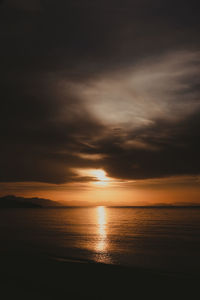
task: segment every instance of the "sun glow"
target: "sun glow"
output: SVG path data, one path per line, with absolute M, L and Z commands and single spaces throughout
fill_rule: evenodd
M 91 179 L 92 184 L 94 184 L 100 186 L 107 186 L 109 182 L 111 180 L 108 176 L 107 178 L 106 172 L 102 169 L 84 169 L 80 170 L 80 168 L 78 171 L 79 175 L 87 177 L 90 177 Z
M 95 184 L 104 186 L 108 184 L 109 179 L 106 175 L 105 171 L 100 169 L 99 170 L 97 169 L 98 170 L 93 170 L 91 171 L 91 175 L 95 177 L 97 179 L 97 183 L 96 181 Z

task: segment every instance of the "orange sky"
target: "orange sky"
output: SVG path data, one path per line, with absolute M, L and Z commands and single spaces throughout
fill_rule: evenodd
M 144 205 L 182 204 L 200 204 L 200 187 L 198 186 L 199 178 L 197 177 L 174 177 L 162 179 L 141 180 L 133 181 L 126 180 L 122 181 L 107 177 L 105 172 L 101 169 L 89 169 L 85 170 L 79 170 L 80 174 L 89 176 L 92 180 L 84 183 L 53 184 L 49 184 L 33 182 L 27 183 L 0 183 L 1 190 L 0 195 L 13 194 L 17 196 L 47 198 L 61 202 L 65 205 L 117 205 L 121 206 Z

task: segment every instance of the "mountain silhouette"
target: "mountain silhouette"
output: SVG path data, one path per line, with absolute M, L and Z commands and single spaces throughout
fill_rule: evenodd
M 38 198 L 37 197 L 33 198 L 29 198 L 19 197 L 12 195 L 8 195 L 6 196 L 0 197 L 0 208 L 34 208 L 51 207 L 58 206 L 60 205 L 56 202 L 48 199 Z

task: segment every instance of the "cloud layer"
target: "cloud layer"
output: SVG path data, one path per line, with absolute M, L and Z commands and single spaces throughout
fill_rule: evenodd
M 1 66 L 0 101 L 1 152 L 0 159 L 0 182 L 32 181 L 52 183 L 60 183 L 90 181 L 88 177 L 78 175 L 74 170 L 89 168 L 100 168 L 105 170 L 110 177 L 121 179 L 146 179 L 185 175 L 198 175 L 200 168 L 199 158 L 200 146 L 199 140 L 200 112 L 199 83 L 200 64 L 198 3 L 194 1 L 170 1 L 161 4 L 160 1 L 122 1 L 91 1 L 33 1 L 1 0 L 0 13 L 1 26 L 0 33 L 2 44 L 0 51 Z

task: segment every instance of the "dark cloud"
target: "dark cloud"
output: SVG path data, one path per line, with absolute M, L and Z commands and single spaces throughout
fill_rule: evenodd
M 51 81 L 46 83 L 41 78 L 30 81 L 23 78 L 23 81 L 16 79 L 13 85 L 11 81 L 7 87 L 4 81 L 0 88 L 4 96 L 1 101 L 0 117 L 1 133 L 1 173 L 0 177 L 1 181 L 27 181 L 41 181 L 58 183 L 73 180 L 73 172 L 69 171 L 71 166 L 83 166 L 87 163 L 73 154 L 79 152 L 84 145 L 84 141 L 90 139 L 101 132 L 103 127 L 95 122 L 93 118 L 82 105 L 79 100 L 74 98 L 70 93 L 66 93 L 64 98 L 59 99 L 59 92 L 55 94 L 56 86 L 54 81 L 53 90 L 50 84 Z
M 96 72 L 104 72 L 117 66 L 126 65 L 137 62 L 137 60 L 147 56 L 160 54 L 168 49 L 172 50 L 182 47 L 190 48 L 199 45 L 199 41 L 197 37 L 199 31 L 198 12 L 198 5 L 195 1 L 185 2 L 174 1 L 173 4 L 170 2 L 164 4 L 157 1 L 127 1 L 118 1 L 88 1 L 84 2 L 64 1 L 41 1 L 42 13 L 38 14 L 32 14 L 29 12 L 8 10 L 4 8 L 1 13 L 2 32 L 4 40 L 2 51 L 5 50 L 4 54 L 8 59 L 8 53 L 12 64 L 26 68 L 30 71 L 31 68 L 38 70 L 53 71 L 59 71 L 72 76 L 72 74 L 78 73 L 77 78 L 81 77 L 94 76 Z
M 27 0 L 29 1 L 23 0 L 2 0 L 0 3 L 0 4 L 3 3 L 5 7 L 6 7 L 17 10 L 34 11 L 40 10 L 41 6 L 41 1 L 39 0 Z
M 1 2 L 0 11 L 0 36 L 1 40 L 0 59 L 1 64 L 0 99 L 1 152 L 0 159 L 0 181 L 36 181 L 58 183 L 86 180 L 75 173 L 74 168 L 104 168 L 110 176 L 126 179 L 138 179 L 190 174 L 198 174 L 199 170 L 198 156 L 199 148 L 199 113 L 193 111 L 199 108 L 199 74 L 197 66 L 199 62 L 199 5 L 197 1 L 170 1 L 163 3 L 159 1 L 128 1 L 57 1 L 53 0 L 29 1 L 6 0 Z M 96 95 L 100 86 L 101 92 L 106 90 L 106 83 L 98 85 L 92 91 L 94 81 L 98 83 L 104 78 L 108 86 L 112 86 L 113 74 L 127 73 L 126 78 L 118 80 L 113 89 L 123 82 L 123 93 L 127 89 L 126 84 L 130 68 L 136 70 L 133 77 L 138 86 L 137 95 L 131 93 L 127 115 L 128 124 L 124 128 L 119 120 L 119 130 L 113 130 L 118 124 L 108 124 L 103 117 L 95 114 L 93 105 L 103 102 Z M 163 64 L 154 64 L 162 56 L 182 52 L 189 58 L 167 70 L 169 59 Z M 120 110 L 123 104 L 119 105 L 113 93 L 110 107 L 102 106 L 112 120 L 112 111 Z M 146 65 L 145 73 L 156 75 L 155 81 L 144 80 L 144 95 L 140 86 L 142 65 Z M 99 154 L 103 158 L 97 159 L 86 158 L 85 154 Z M 145 119 L 145 124 L 136 122 L 136 119 Z M 122 92 L 120 103 L 126 102 Z M 157 97 L 163 106 L 152 100 Z M 176 72 L 177 67 L 181 74 L 170 76 Z M 165 75 L 163 82 L 161 78 L 164 69 Z M 135 101 L 136 95 L 140 100 L 139 104 Z M 170 114 L 174 114 L 173 120 L 169 120 Z M 156 111 L 155 115 L 149 111 Z M 137 124 L 136 128 L 130 124 Z M 181 58 L 186 56 L 178 54 Z M 181 76 L 181 81 L 176 78 Z M 134 111 L 133 116 L 129 111 Z
M 96 151 L 105 155 L 105 157 L 103 164 L 109 175 L 115 178 L 128 179 L 138 179 L 159 178 L 171 176 L 194 175 L 198 175 L 200 168 L 199 158 L 200 148 L 200 135 L 199 131 L 200 121 L 200 112 L 198 111 L 188 118 L 177 122 L 170 122 L 163 120 L 154 120 L 154 124 L 145 128 L 142 128 L 133 132 L 129 132 L 125 137 L 118 132 L 117 135 L 103 139 L 96 146 Z

